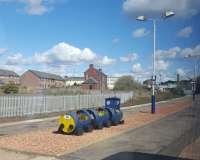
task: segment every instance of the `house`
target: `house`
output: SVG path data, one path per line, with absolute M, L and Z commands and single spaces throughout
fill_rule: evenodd
M 166 91 L 177 87 L 177 81 L 173 81 L 169 80 L 170 81 L 162 82 L 158 85 L 158 89 L 161 91 Z
M 107 75 L 104 74 L 101 69 L 98 69 L 94 68 L 93 64 L 90 64 L 88 69 L 84 72 L 84 81 L 82 85 L 83 90 L 100 90 L 102 91 L 107 89 Z
M 53 87 L 64 87 L 65 85 L 64 80 L 61 76 L 54 74 L 43 72 L 38 71 L 34 70 L 27 70 L 20 78 L 20 82 L 22 86 L 33 89 L 45 89 Z
M 68 86 L 73 86 L 82 85 L 82 84 L 84 81 L 84 77 L 65 77 L 65 85 Z
M 19 75 L 12 71 L 8 70 L 0 69 L 0 84 L 1 86 L 7 84 L 11 83 L 19 85 L 18 84 L 20 83 L 19 76 Z
M 115 85 L 115 82 L 121 77 L 114 77 L 110 76 L 108 77 L 107 78 L 107 83 L 108 89 L 113 89 Z
M 143 82 L 143 86 L 144 86 L 149 89 L 152 87 L 152 80 L 150 79 L 148 79 Z

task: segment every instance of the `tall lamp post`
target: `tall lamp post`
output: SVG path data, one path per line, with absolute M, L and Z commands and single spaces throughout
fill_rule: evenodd
M 156 102 L 155 91 L 156 78 L 155 67 L 156 51 L 156 24 L 159 19 L 156 19 L 148 18 L 145 16 L 138 16 L 136 19 L 136 20 L 141 21 L 152 21 L 153 23 L 153 68 L 152 83 L 152 89 L 151 104 L 151 113 L 155 113 L 156 109 L 155 102 Z M 167 11 L 163 13 L 161 18 L 164 19 L 171 17 L 175 15 L 175 13 L 171 11 Z
M 188 54 L 190 55 L 185 56 L 185 58 L 194 58 L 194 77 L 192 83 L 193 101 L 195 101 L 195 94 L 197 82 L 198 72 L 197 73 L 198 66 L 197 62 L 198 62 L 200 55 L 194 55 Z

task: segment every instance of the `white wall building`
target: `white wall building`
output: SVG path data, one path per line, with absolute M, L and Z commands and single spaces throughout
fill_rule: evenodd
M 82 84 L 84 81 L 84 77 L 68 77 L 66 78 L 65 79 L 65 85 L 68 86 L 81 85 L 82 85 Z
M 107 79 L 107 83 L 108 89 L 113 89 L 116 81 L 121 77 L 114 77 L 108 76 Z
M 162 84 L 158 86 L 159 90 L 164 92 L 165 91 L 169 89 L 176 88 L 177 86 L 177 84 L 173 84 L 167 83 L 169 84 Z

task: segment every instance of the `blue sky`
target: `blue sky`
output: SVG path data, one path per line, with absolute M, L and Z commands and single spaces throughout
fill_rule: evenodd
M 195 56 L 200 54 L 200 15 L 199 11 L 200 7 L 198 0 L 170 0 L 166 1 L 156 0 L 146 0 L 142 1 L 138 0 L 50 0 L 0 0 L 0 68 L 13 70 L 20 74 L 29 69 L 33 69 L 56 73 L 63 75 L 82 75 L 89 63 L 93 63 L 98 67 L 102 67 L 105 73 L 109 75 L 118 76 L 129 74 L 133 75 L 136 79 L 141 81 L 150 77 L 152 69 L 153 36 L 152 33 L 153 26 L 151 21 L 143 22 L 139 22 L 134 19 L 138 15 L 149 15 L 149 17 L 159 17 L 164 10 L 173 10 L 177 15 L 166 20 L 160 20 L 157 24 L 157 56 L 156 67 L 157 75 L 162 81 L 175 78 L 176 73 L 180 74 L 182 78 L 191 77 L 193 73 L 193 66 L 195 58 L 185 59 L 184 56 L 191 55 Z

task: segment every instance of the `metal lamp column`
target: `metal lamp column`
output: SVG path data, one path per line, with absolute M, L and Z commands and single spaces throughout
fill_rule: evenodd
M 156 47 L 156 20 L 153 20 L 153 36 L 154 34 L 153 39 L 154 52 L 153 55 L 153 69 L 152 84 L 152 91 L 151 106 L 151 112 L 154 113 L 155 113 L 155 104 L 156 100 L 155 93 L 155 85 L 156 81 L 155 70 L 155 61 Z

